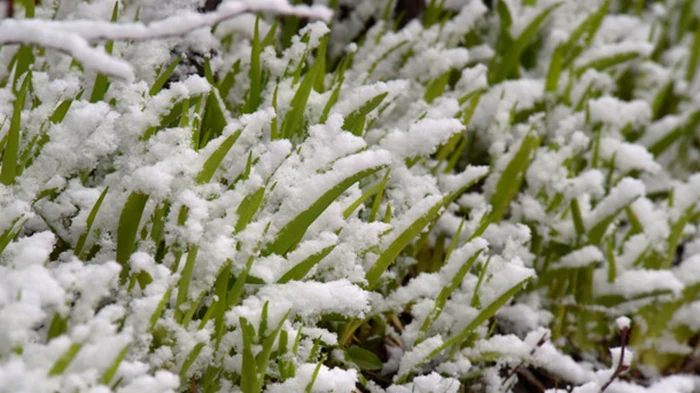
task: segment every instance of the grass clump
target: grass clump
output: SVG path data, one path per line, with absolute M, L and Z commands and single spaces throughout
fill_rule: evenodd
M 315 7 L 229 2 L 202 17 L 193 1 L 188 11 L 144 3 L 62 0 L 55 2 L 14 1 L 14 19 L 0 20 L 0 30 L 15 23 L 40 31 L 43 26 L 104 47 L 63 48 L 59 39 L 9 41 L 0 50 L 0 374 L 8 391 L 223 392 L 331 392 L 646 391 L 691 392 L 700 389 L 697 376 L 700 299 L 700 194 L 699 103 L 700 12 L 691 0 L 638 1 L 494 1 L 366 2 L 356 7 L 341 1 Z M 156 30 L 174 14 L 205 22 L 198 29 L 165 34 Z M 128 64 L 135 78 L 116 78 L 130 74 L 114 66 Z M 97 43 L 88 25 L 102 32 Z

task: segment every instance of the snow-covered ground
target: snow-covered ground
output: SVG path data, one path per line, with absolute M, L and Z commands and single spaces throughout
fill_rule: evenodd
M 382 0 L 313 1 L 313 5 L 292 5 L 283 0 L 224 0 L 215 11 L 201 12 L 202 0 L 102 0 L 16 0 L 12 17 L 0 18 L 0 392 L 235 392 L 432 393 L 528 391 L 700 393 L 700 230 L 700 3 L 689 0 L 630 2 L 619 0 L 481 0 L 427 1 L 417 19 L 401 20 L 411 2 Z

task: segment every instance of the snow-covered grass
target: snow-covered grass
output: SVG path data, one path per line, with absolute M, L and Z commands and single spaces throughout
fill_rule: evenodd
M 16 0 L 13 17 L 0 20 L 0 282 L 0 392 L 236 392 L 393 393 L 541 391 L 558 392 L 700 392 L 700 203 L 700 9 L 694 0 L 625 1 L 621 0 L 427 0 L 415 18 L 408 1 L 372 0 L 315 1 L 310 7 L 279 0 L 225 0 L 215 11 L 201 12 L 204 1 Z

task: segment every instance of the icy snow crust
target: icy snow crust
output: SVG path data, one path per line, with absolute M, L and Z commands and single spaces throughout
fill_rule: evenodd
M 214 12 L 196 12 L 201 0 L 117 2 L 117 23 L 110 23 L 113 0 L 47 0 L 30 13 L 15 1 L 15 17 L 0 21 L 0 393 L 89 392 L 351 393 L 361 388 L 374 393 L 501 392 L 514 390 L 535 367 L 562 388 L 546 392 L 692 393 L 700 391 L 700 380 L 687 365 L 697 361 L 700 326 L 700 151 L 696 145 L 700 112 L 700 71 L 694 70 L 700 33 L 681 29 L 699 25 L 700 7 L 680 0 L 657 2 L 639 13 L 611 11 L 619 2 L 560 0 L 501 0 L 493 11 L 481 0 L 452 0 L 398 29 L 388 0 L 340 0 L 343 16 L 328 9 L 329 0 L 296 7 L 283 0 L 225 0 Z M 309 19 L 293 37 L 274 22 L 282 15 Z M 505 58 L 516 42 L 540 23 L 517 58 Z M 177 57 L 181 62 L 167 81 L 157 79 Z M 629 380 L 620 379 L 629 366 L 639 372 Z M 498 68 L 516 65 L 500 79 Z M 494 207 L 505 204 L 502 216 L 494 217 Z M 390 21 L 376 20 L 387 9 Z

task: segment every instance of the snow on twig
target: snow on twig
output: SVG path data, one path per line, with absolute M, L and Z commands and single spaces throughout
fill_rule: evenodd
M 103 21 L 80 20 L 70 21 L 58 21 L 34 19 L 19 20 L 15 19 L 7 19 L 0 21 L 0 45 L 22 44 L 37 45 L 63 52 L 72 56 L 85 66 L 106 74 L 131 81 L 134 77 L 132 66 L 126 61 L 113 57 L 100 48 L 91 47 L 90 44 L 112 40 L 121 40 L 144 41 L 182 36 L 200 28 L 212 26 L 238 15 L 251 12 L 269 12 L 323 20 L 330 20 L 332 11 L 322 6 L 291 5 L 285 0 L 243 0 L 224 2 L 215 11 L 206 13 L 186 11 L 164 19 L 146 24 L 142 23 L 114 23 Z

